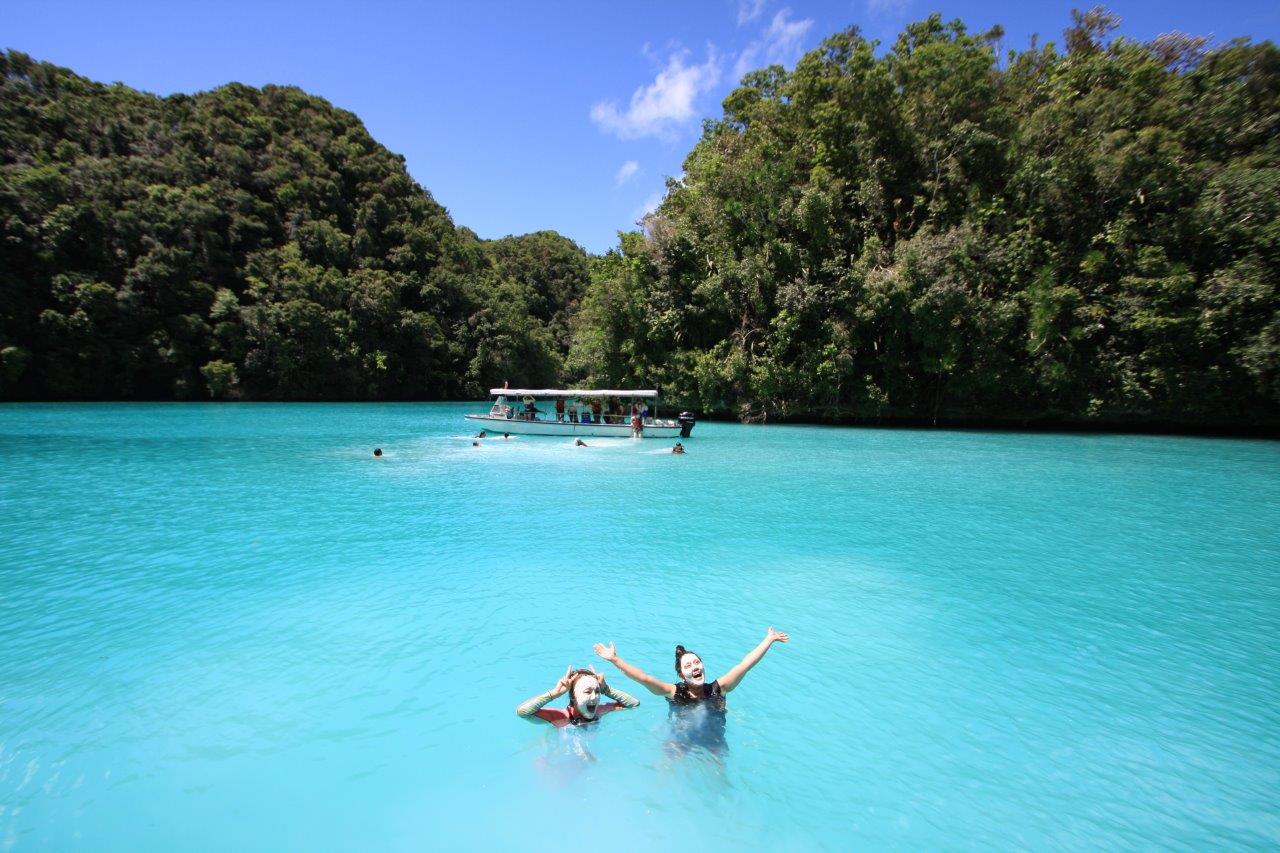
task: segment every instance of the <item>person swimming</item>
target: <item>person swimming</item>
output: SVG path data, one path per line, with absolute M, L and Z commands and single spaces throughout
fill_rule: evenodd
M 601 716 L 616 710 L 634 708 L 640 704 L 638 700 L 623 691 L 615 690 L 608 685 L 603 674 L 596 672 L 594 668 L 574 670 L 571 665 L 552 689 L 528 700 L 517 707 L 516 714 L 532 722 L 545 722 L 557 727 L 586 725 L 598 721 Z M 569 696 L 568 707 L 550 709 L 543 707 L 566 692 Z M 601 696 L 614 700 L 607 703 L 600 703 Z
M 703 746 L 716 753 L 727 748 L 724 735 L 726 705 L 724 696 L 736 688 L 743 678 L 764 656 L 774 642 L 789 642 L 789 635 L 769 627 L 763 640 L 723 676 L 709 683 L 705 683 L 705 669 L 700 656 L 681 645 L 675 647 L 675 669 L 681 680 L 675 684 L 662 681 L 618 657 L 615 643 L 596 643 L 593 650 L 601 658 L 612 663 L 624 674 L 656 695 L 664 696 L 669 702 L 669 717 L 672 721 L 674 740 L 669 744 L 670 750 L 681 754 L 688 746 Z
M 575 447 L 587 447 L 590 446 L 580 438 L 575 440 Z
M 373 457 L 382 457 L 383 452 L 380 448 L 376 448 L 373 452 Z
M 481 430 L 477 435 L 476 438 L 481 439 L 487 438 L 487 433 L 485 430 Z
M 677 455 L 685 453 L 685 449 L 681 442 L 677 441 L 673 447 L 671 451 L 672 454 L 677 454 Z

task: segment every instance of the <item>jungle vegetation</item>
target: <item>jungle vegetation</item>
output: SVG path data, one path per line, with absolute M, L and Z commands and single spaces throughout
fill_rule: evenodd
M 748 73 L 703 130 L 660 206 L 601 257 L 550 231 L 486 242 L 457 224 L 353 116 L 293 87 L 227 85 L 211 92 L 162 98 L 117 85 L 102 85 L 13 51 L 0 55 L 0 399 L 263 399 L 368 400 L 476 398 L 493 384 L 659 386 L 668 400 L 706 414 L 765 420 L 1063 423 L 1277 428 L 1280 412 L 1280 52 L 1271 42 L 1217 43 L 1173 32 L 1145 44 L 1115 36 L 1116 18 L 1099 8 L 1074 14 L 1062 40 L 1006 50 L 1000 29 L 979 33 L 935 15 L 908 26 L 892 45 L 877 45 L 852 28 L 829 37 L 790 71 L 775 66 Z

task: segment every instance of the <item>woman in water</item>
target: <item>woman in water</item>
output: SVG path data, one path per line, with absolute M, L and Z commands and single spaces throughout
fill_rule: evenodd
M 518 715 L 532 722 L 545 722 L 557 727 L 586 725 L 595 722 L 604 714 L 620 709 L 633 708 L 639 705 L 638 700 L 622 691 L 615 690 L 606 684 L 605 677 L 593 669 L 574 669 L 570 666 L 564 675 L 552 689 L 521 704 L 516 711 Z M 550 709 L 543 707 L 566 692 L 569 696 L 568 707 Z M 600 700 L 602 696 L 614 701 L 602 704 Z
M 705 746 L 716 752 L 725 749 L 724 732 L 725 694 L 736 688 L 743 678 L 763 657 L 774 642 L 789 642 L 789 635 L 769 627 L 763 640 L 723 676 L 707 684 L 701 657 L 681 645 L 675 647 L 675 669 L 681 680 L 675 684 L 662 681 L 620 658 L 613 643 L 606 645 L 597 643 L 593 649 L 601 658 L 612 663 L 626 675 L 656 695 L 664 696 L 669 702 L 670 716 L 676 719 L 678 741 L 670 745 L 679 750 L 690 744 Z

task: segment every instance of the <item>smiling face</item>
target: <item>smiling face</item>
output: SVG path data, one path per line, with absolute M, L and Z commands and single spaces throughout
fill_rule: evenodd
M 679 669 L 682 679 L 687 683 L 693 685 L 699 685 L 704 683 L 704 671 L 701 659 L 695 654 L 690 651 L 681 656 Z
M 584 675 L 576 679 L 572 687 L 572 694 L 573 704 L 581 715 L 588 719 L 594 719 L 600 701 L 599 682 L 594 676 Z

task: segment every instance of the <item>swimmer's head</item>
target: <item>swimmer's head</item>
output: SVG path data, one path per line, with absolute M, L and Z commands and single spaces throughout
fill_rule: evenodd
M 372 454 L 376 457 L 380 457 L 384 454 L 380 447 L 375 449 Z
M 589 670 L 579 669 L 572 673 L 569 683 L 569 705 L 578 715 L 588 719 L 595 718 L 600 699 L 600 686 L 599 681 L 595 674 Z
M 477 441 L 473 441 L 472 443 L 472 447 L 480 447 L 480 443 Z
M 682 645 L 677 645 L 675 651 L 675 665 L 678 676 L 688 684 L 697 685 L 704 683 L 704 670 L 702 661 L 696 653 L 685 649 Z

